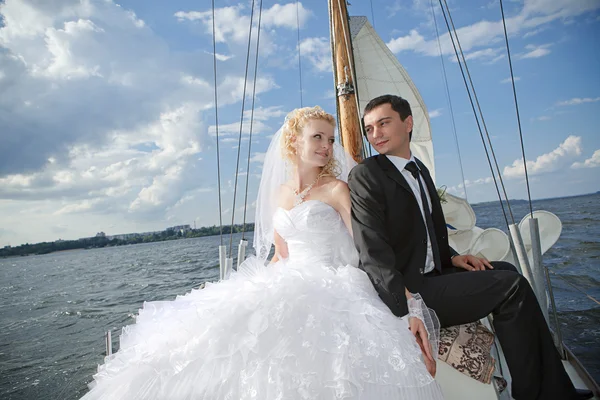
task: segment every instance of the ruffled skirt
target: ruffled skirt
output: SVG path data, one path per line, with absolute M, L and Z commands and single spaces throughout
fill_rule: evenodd
M 380 299 L 364 271 L 350 266 L 338 268 L 323 266 L 290 264 L 282 262 L 266 267 L 255 258 L 249 258 L 228 280 L 207 284 L 203 290 L 195 290 L 172 301 L 145 302 L 134 324 L 123 328 L 119 351 L 105 359 L 105 363 L 99 366 L 84 400 L 99 399 L 197 400 L 236 399 L 284 400 L 289 399 L 443 399 L 439 386 L 426 369 L 420 349 L 409 329 L 406 318 L 395 317 Z

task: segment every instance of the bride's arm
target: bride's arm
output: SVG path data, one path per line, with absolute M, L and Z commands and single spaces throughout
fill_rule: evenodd
M 288 258 L 288 249 L 287 244 L 284 239 L 280 236 L 276 230 L 274 229 L 273 233 L 275 252 L 273 257 L 269 263 L 272 264 L 284 259 Z M 281 185 L 277 194 L 277 202 L 278 206 L 285 208 L 286 198 L 289 194 L 289 189 L 287 189 L 285 185 Z
M 282 259 L 288 258 L 288 250 L 286 242 L 283 239 L 275 230 L 274 232 L 274 237 L 275 253 L 273 257 L 270 262 L 270 264 L 276 263 L 278 261 Z
M 338 181 L 332 192 L 335 207 L 342 219 L 351 236 L 352 236 L 351 209 L 350 192 L 348 186 L 344 181 Z

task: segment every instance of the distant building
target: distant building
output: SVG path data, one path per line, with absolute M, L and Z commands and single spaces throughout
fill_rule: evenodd
M 106 236 L 109 240 L 117 239 L 118 240 L 127 240 L 140 237 L 151 236 L 155 234 L 159 234 L 162 232 L 160 231 L 151 231 L 151 232 L 129 233 L 125 234 L 121 234 Z
M 105 238 L 107 237 L 105 233 L 103 232 L 99 232 L 93 237 L 88 237 L 80 238 L 77 240 L 82 241 L 91 240 L 95 238 Z
M 183 234 L 188 232 L 191 231 L 191 226 L 188 224 L 184 225 L 180 225 L 167 228 L 167 230 L 172 230 L 176 232 L 179 232 Z
M 116 239 L 121 240 L 126 240 L 137 237 L 142 235 L 143 234 L 133 233 L 130 233 L 126 234 L 121 234 L 108 236 L 106 237 L 110 240 Z

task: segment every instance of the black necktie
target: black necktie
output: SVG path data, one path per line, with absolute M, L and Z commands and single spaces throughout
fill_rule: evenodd
M 427 197 L 422 182 L 420 178 L 420 172 L 415 162 L 411 161 L 405 165 L 405 169 L 409 171 L 417 181 L 419 185 L 420 190 L 420 194 L 423 206 L 423 210 L 425 215 L 425 220 L 427 229 L 431 243 L 433 258 L 435 269 L 438 269 L 441 273 L 441 263 L 438 246 L 431 214 L 428 203 Z

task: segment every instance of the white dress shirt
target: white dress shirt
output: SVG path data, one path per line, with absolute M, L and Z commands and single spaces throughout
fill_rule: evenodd
M 407 181 L 412 190 L 420 209 L 426 229 L 428 237 L 427 238 L 427 249 L 424 270 L 424 274 L 432 271 L 435 267 L 433 256 L 431 241 L 425 220 L 425 216 L 420 191 L 419 184 L 410 171 L 406 170 L 405 167 L 411 161 L 416 163 L 416 162 L 412 153 L 410 159 L 406 159 L 398 156 L 385 155 L 394 165 Z M 421 175 L 420 178 L 425 190 L 426 197 L 428 202 L 429 210 L 432 210 L 431 200 L 428 192 L 426 184 Z

